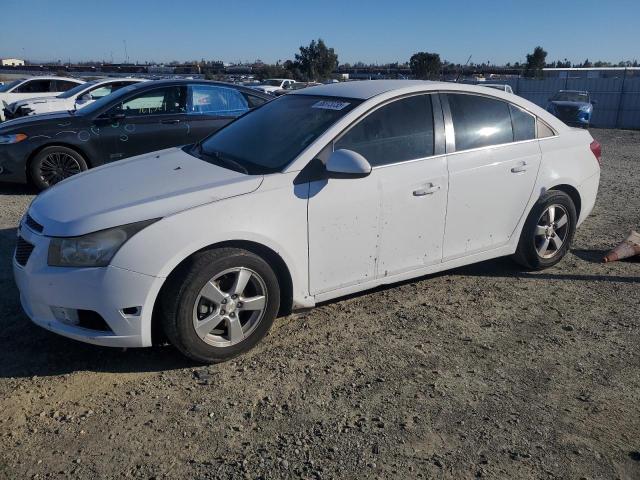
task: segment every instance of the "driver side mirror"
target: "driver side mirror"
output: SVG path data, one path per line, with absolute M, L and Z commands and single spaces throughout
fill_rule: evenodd
M 326 163 L 326 172 L 330 178 L 360 178 L 368 176 L 371 172 L 372 168 L 368 161 L 361 155 L 355 151 L 344 149 L 339 149 L 332 153 Z

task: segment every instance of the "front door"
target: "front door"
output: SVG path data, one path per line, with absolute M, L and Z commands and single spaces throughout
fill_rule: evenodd
M 433 155 L 439 150 L 440 129 L 442 122 L 439 106 L 435 118 L 430 95 L 415 95 L 390 102 L 368 114 L 334 143 L 333 149 L 348 149 L 358 152 L 368 160 L 374 169 L 368 177 L 357 179 L 332 179 L 312 182 L 308 210 L 309 234 L 310 289 L 313 295 L 418 268 L 441 260 L 447 190 L 446 157 Z
M 186 86 L 168 86 L 146 91 L 126 100 L 112 108 L 96 120 L 94 126 L 104 146 L 106 161 L 113 161 L 166 148 L 187 144 L 193 142 L 187 120 L 186 109 Z
M 489 97 L 467 94 L 447 94 L 455 141 L 455 152 L 448 155 L 449 182 L 448 205 L 444 242 L 443 261 L 485 251 L 505 245 L 510 240 L 531 196 L 542 156 L 535 134 L 535 118 L 519 108 L 504 101 Z

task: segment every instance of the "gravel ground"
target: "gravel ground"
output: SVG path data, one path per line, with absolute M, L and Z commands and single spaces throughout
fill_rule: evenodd
M 85 345 L 53 335 L 32 325 L 22 313 L 11 273 L 11 254 L 17 223 L 33 195 L 22 187 L 0 186 L 0 478 L 372 478 L 639 479 L 640 471 L 640 263 L 631 261 L 602 265 L 599 257 L 640 223 L 640 132 L 595 129 L 592 133 L 603 144 L 605 164 L 597 207 L 578 232 L 572 252 L 558 266 L 539 273 L 522 273 L 507 259 L 490 261 L 325 304 L 309 312 L 279 319 L 268 337 L 257 348 L 235 361 L 207 368 L 190 364 L 171 347 L 122 351 Z

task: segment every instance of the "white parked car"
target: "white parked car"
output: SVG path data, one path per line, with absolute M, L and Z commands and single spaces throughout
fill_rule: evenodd
M 279 90 L 287 88 L 292 84 L 297 83 L 295 80 L 287 79 L 265 79 L 261 84 L 250 87 L 262 91 L 266 93 L 273 93 Z
M 8 105 L 16 101 L 37 97 L 54 97 L 84 82 L 80 80 L 66 77 L 44 76 L 37 76 L 13 81 L 0 86 L 0 121 L 5 119 L 3 111 Z
M 109 94 L 121 88 L 132 84 L 141 82 L 146 80 L 131 78 L 108 78 L 110 79 L 95 80 L 80 84 L 54 97 L 41 97 L 31 98 L 14 102 L 8 105 L 4 110 L 5 118 L 9 119 L 38 114 L 74 110 L 80 109 Z
M 62 335 L 94 344 L 122 347 L 145 347 L 155 341 L 152 332 L 163 331 L 171 343 L 191 358 L 207 363 L 225 360 L 251 348 L 267 333 L 276 315 L 371 288 L 509 254 L 528 269 L 541 269 L 558 263 L 569 249 L 576 227 L 586 219 L 594 206 L 600 178 L 600 147 L 585 130 L 572 129 L 542 109 L 520 97 L 470 85 L 430 82 L 377 80 L 321 86 L 284 95 L 243 116 L 194 146 L 166 149 L 90 170 L 63 181 L 37 197 L 20 223 L 13 267 L 24 310 L 36 324 Z

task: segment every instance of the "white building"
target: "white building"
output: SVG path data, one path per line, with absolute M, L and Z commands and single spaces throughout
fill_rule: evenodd
M 24 66 L 25 64 L 24 60 L 18 59 L 6 58 L 8 59 L 0 59 L 0 66 Z

